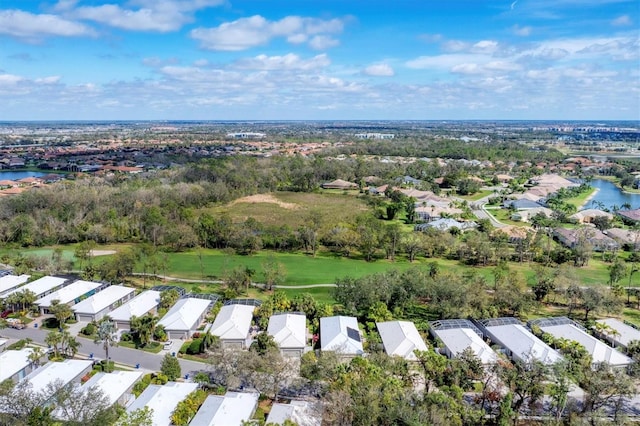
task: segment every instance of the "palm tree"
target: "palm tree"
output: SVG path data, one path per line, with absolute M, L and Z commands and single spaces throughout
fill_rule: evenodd
M 103 343 L 103 349 L 104 347 L 107 363 L 109 360 L 109 346 L 117 346 L 117 328 L 114 322 L 108 317 L 99 323 L 95 338 L 94 339 L 94 343 Z
M 630 210 L 631 210 L 632 207 L 630 203 L 628 202 L 626 202 L 621 205 L 621 209 Z
M 31 306 L 37 299 L 37 298 L 36 294 L 32 291 L 28 289 L 26 289 L 18 293 L 20 295 L 19 298 L 20 302 L 22 306 L 22 310 L 26 310 L 31 307 Z
M 29 354 L 28 359 L 33 367 L 36 368 L 40 366 L 40 359 L 44 356 L 44 352 L 42 348 L 38 346 L 34 348 L 33 348 L 31 353 Z
M 59 346 L 62 342 L 62 333 L 55 331 L 50 331 L 45 338 L 45 343 L 47 344 L 53 349 L 54 353 L 54 357 L 57 358 L 59 357 L 59 349 L 58 344 Z
M 56 299 L 51 302 L 51 306 L 49 308 L 49 312 L 54 315 L 54 316 L 58 321 L 61 328 L 63 327 L 66 320 L 70 318 L 74 314 L 70 307 L 66 304 L 61 304 L 59 300 Z
M 67 331 L 65 331 L 63 333 L 64 352 L 68 358 L 72 358 L 76 355 L 78 351 L 81 344 L 78 340 Z

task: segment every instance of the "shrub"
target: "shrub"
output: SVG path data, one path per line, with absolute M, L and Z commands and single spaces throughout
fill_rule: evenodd
M 182 354 L 186 354 L 188 350 L 190 347 L 191 343 L 189 342 L 184 342 L 179 350 L 179 353 Z
M 124 332 L 126 333 L 122 333 L 121 337 L 120 335 L 120 340 L 123 341 L 127 341 L 125 342 L 132 341 L 133 339 L 132 334 L 129 332 Z
M 254 419 L 264 422 L 266 419 L 266 415 L 264 411 L 261 407 L 258 407 L 255 412 L 253 418 Z
M 202 351 L 202 339 L 194 339 L 190 344 L 187 350 L 187 354 L 195 355 L 196 354 L 200 354 Z
M 21 339 L 12 344 L 8 345 L 6 349 L 9 350 L 20 350 L 24 348 L 27 344 L 29 342 L 25 339 Z
M 90 323 L 81 330 L 81 333 L 88 336 L 93 335 L 96 331 L 96 326 L 92 323 Z
M 169 381 L 169 377 L 167 375 L 160 373 L 156 373 L 158 374 L 154 374 L 152 379 L 151 380 L 151 384 L 163 385 L 167 383 Z

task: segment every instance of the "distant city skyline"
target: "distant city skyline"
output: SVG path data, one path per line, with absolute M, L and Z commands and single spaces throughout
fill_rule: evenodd
M 58 1 L 6 0 L 0 3 L 0 120 L 530 120 L 640 120 L 640 0 L 598 0 L 433 1 L 326 0 L 322 1 L 128 0 L 62 0 Z

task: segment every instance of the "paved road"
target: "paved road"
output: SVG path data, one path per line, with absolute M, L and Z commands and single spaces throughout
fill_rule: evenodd
M 133 273 L 134 276 L 142 276 L 153 277 L 167 281 L 191 283 L 212 284 L 222 284 L 225 282 L 218 280 L 212 280 L 192 279 L 180 278 L 164 275 L 145 273 Z M 288 289 L 304 289 L 330 287 L 335 287 L 336 283 L 322 283 L 320 284 L 296 285 L 274 285 L 273 288 Z M 264 288 L 265 284 L 263 283 L 252 282 L 251 285 L 254 287 Z
M 129 348 L 121 347 L 111 347 L 109 353 L 112 360 L 116 363 L 133 367 L 139 363 L 141 369 L 151 371 L 159 371 L 162 358 L 166 353 L 165 351 L 155 354 Z M 18 339 L 31 338 L 33 342 L 47 346 L 44 342 L 45 336 L 50 331 L 46 330 L 33 328 L 27 328 L 20 330 L 7 328 L 0 331 L 0 336 L 11 339 Z M 101 344 L 95 344 L 92 340 L 80 337 L 76 338 L 81 344 L 79 354 L 88 357 L 92 352 L 95 358 L 101 359 L 105 357 L 105 352 Z M 207 364 L 183 359 L 179 359 L 182 369 L 182 375 L 207 368 Z M 176 351 L 180 348 L 174 344 L 172 351 Z

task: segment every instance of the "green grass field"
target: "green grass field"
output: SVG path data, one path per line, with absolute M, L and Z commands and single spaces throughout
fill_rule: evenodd
M 323 191 L 319 193 L 279 192 L 242 198 L 226 205 L 210 208 L 205 210 L 213 214 L 227 213 L 234 222 L 242 222 L 251 217 L 266 225 L 274 225 L 278 226 L 287 225 L 294 229 L 303 224 L 310 212 L 317 212 L 323 217 L 330 217 L 333 222 L 349 222 L 357 215 L 371 210 L 361 198 L 357 197 L 357 191 L 348 193 Z
M 463 195 L 456 195 L 460 198 L 470 201 L 476 201 L 482 198 L 492 194 L 494 191 L 488 190 L 483 190 L 471 195 L 461 196 Z
M 590 190 L 587 191 L 583 193 L 576 197 L 569 198 L 565 200 L 564 201 L 569 204 L 574 205 L 579 211 L 587 202 L 589 197 L 590 197 L 596 192 L 596 188 L 591 187 Z

